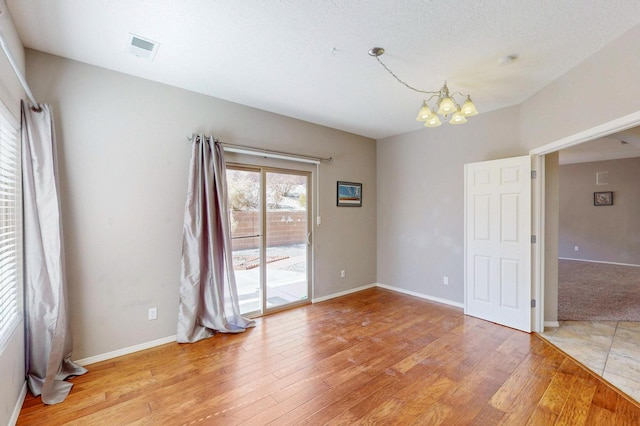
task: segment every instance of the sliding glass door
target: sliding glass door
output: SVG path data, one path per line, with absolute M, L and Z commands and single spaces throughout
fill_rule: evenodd
M 231 229 L 233 266 L 238 290 L 240 309 L 243 314 L 250 312 L 258 312 L 262 309 L 261 296 L 261 270 L 262 258 L 261 254 L 262 240 L 261 199 L 261 170 L 243 169 L 234 169 L 227 167 L 227 176 Z
M 227 173 L 233 249 L 233 261 L 240 302 L 241 312 L 246 315 L 256 315 L 308 302 L 310 291 L 310 254 L 309 185 L 310 173 L 275 169 L 228 166 Z

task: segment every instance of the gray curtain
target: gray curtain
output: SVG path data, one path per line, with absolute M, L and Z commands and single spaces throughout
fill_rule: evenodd
M 71 376 L 84 374 L 87 370 L 71 362 L 72 344 L 68 321 L 65 285 L 64 255 L 61 218 L 58 194 L 55 130 L 49 104 L 40 104 L 41 111 L 35 111 L 22 103 L 22 143 L 24 242 L 24 272 L 26 324 L 26 366 L 28 386 L 34 396 L 42 395 L 42 401 L 46 404 L 55 404 L 63 401 L 71 390 L 72 384 L 63 380 Z
M 177 341 L 182 343 L 193 342 L 212 336 L 216 332 L 237 333 L 254 326 L 254 322 L 240 315 L 235 277 L 232 264 L 230 231 L 227 196 L 226 173 L 223 147 L 212 137 L 201 135 L 194 135 L 192 139 L 192 154 L 183 229 L 180 296 Z

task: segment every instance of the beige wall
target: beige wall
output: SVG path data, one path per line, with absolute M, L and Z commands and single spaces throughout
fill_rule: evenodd
M 464 164 L 474 162 L 527 154 L 528 150 L 517 141 L 518 127 L 518 106 L 475 116 L 462 126 L 452 126 L 445 124 L 437 128 L 417 131 L 381 140 L 377 143 L 378 205 L 378 282 L 383 284 L 458 303 L 463 303 L 464 199 Z M 443 276 L 449 277 L 449 285 L 443 285 Z
M 334 164 L 322 164 L 320 187 L 322 224 L 315 234 L 315 296 L 320 297 L 375 283 L 376 251 L 376 148 L 373 140 L 65 59 L 27 49 L 27 76 L 38 101 L 50 103 L 54 109 L 60 145 L 60 177 L 72 330 L 74 341 L 74 359 L 89 357 L 174 335 L 176 331 L 182 226 L 190 148 L 186 137 L 193 132 L 212 133 L 225 142 L 322 157 L 334 156 Z M 363 182 L 363 208 L 335 208 L 336 180 Z M 158 321 L 147 321 L 147 310 L 151 307 L 158 307 Z M 298 167 L 298 163 L 270 162 L 281 167 Z M 247 162 L 265 163 L 257 157 L 246 157 Z M 347 278 L 340 279 L 340 269 L 347 269 Z M 241 161 L 244 157 L 229 155 L 230 160 Z
M 367 139 L 36 52 L 27 52 L 28 78 L 38 98 L 51 104 L 57 112 L 61 149 L 64 221 L 68 250 L 73 332 L 76 343 L 76 358 L 98 354 L 174 334 L 180 233 L 188 152 L 184 137 L 193 131 L 213 132 L 224 141 L 320 156 L 334 155 L 336 164 L 322 167 L 322 225 L 316 234 L 316 297 L 375 282 L 377 262 L 377 282 L 459 303 L 463 302 L 463 167 L 465 163 L 526 154 L 529 150 L 640 109 L 640 82 L 630 70 L 639 69 L 640 25 L 520 105 L 479 115 L 464 126 L 426 129 L 380 140 L 375 146 Z M 337 209 L 335 205 L 335 180 L 364 182 L 363 209 Z M 159 321 L 146 322 L 146 308 L 158 305 Z M 339 280 L 338 270 L 348 268 L 347 279 Z M 442 285 L 442 276 L 449 276 L 449 286 Z
M 5 349 L 0 352 L 0 424 L 8 424 L 16 405 L 20 406 L 19 396 L 25 382 L 24 355 L 24 325 L 22 320 L 10 338 Z M 20 120 L 20 100 L 25 93 L 20 84 L 4 54 L 0 51 L 0 100 L 8 109 L 19 124 Z M 0 0 L 0 10 L 4 12 L 0 17 L 0 29 L 15 59 L 22 69 L 24 69 L 24 51 L 13 22 L 9 14 L 4 0 Z
M 445 124 L 438 128 L 421 130 L 380 140 L 377 144 L 378 206 L 378 282 L 463 304 L 463 164 L 473 162 L 527 154 L 530 150 L 640 110 L 640 81 L 632 70 L 640 69 L 640 27 L 639 25 L 518 106 L 476 116 L 463 126 L 450 126 Z M 442 285 L 443 275 L 449 276 L 449 286 Z M 557 237 L 552 232 L 544 236 L 550 241 Z M 480 110 L 482 100 L 476 100 Z M 550 294 L 556 289 L 544 289 Z
M 640 158 L 560 165 L 560 226 L 559 257 L 640 265 Z M 614 205 L 597 207 L 593 205 L 593 192 L 614 191 Z M 609 185 L 596 185 L 596 172 L 609 172 Z M 578 245 L 579 251 L 573 249 Z
M 636 54 L 640 46 L 640 25 L 638 25 L 525 101 L 520 107 L 520 138 L 525 145 L 531 148 L 539 147 L 590 129 L 636 112 L 640 111 L 640 80 L 631 71 L 640 68 L 640 56 Z M 557 297 L 554 304 L 550 299 L 557 293 L 557 279 L 545 284 L 545 321 L 555 321 L 557 317 Z M 559 235 L 548 229 L 545 236 L 547 242 L 559 240 Z M 552 220 L 558 217 L 559 211 L 550 209 L 547 205 L 546 215 L 553 215 Z M 547 262 L 551 256 L 547 253 Z M 546 276 L 553 272 L 547 271 Z
M 520 138 L 527 147 L 539 147 L 546 144 L 608 122 L 640 110 L 640 81 L 635 71 L 640 69 L 640 57 L 637 53 L 640 46 L 640 25 L 638 25 L 574 68 L 525 101 L 521 106 L 521 117 Z

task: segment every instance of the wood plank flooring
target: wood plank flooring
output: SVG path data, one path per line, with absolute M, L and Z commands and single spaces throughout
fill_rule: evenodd
M 445 425 L 525 425 L 640 424 L 640 407 L 541 338 L 463 315 L 462 310 L 385 290 L 373 289 L 257 319 L 257 327 L 239 335 L 218 335 L 195 344 L 169 344 L 88 366 L 89 373 L 71 380 L 75 385 L 65 403 L 44 406 L 39 398 L 27 396 L 18 420 L 18 425 L 166 425 L 349 425 L 360 424 Z

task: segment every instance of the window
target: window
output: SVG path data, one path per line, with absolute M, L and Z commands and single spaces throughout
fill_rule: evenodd
M 21 226 L 20 215 L 21 211 L 20 154 L 18 141 L 19 127 L 16 121 L 4 105 L 0 104 L 0 353 L 4 348 L 9 338 L 22 317 L 21 300 L 21 272 L 20 268 Z

